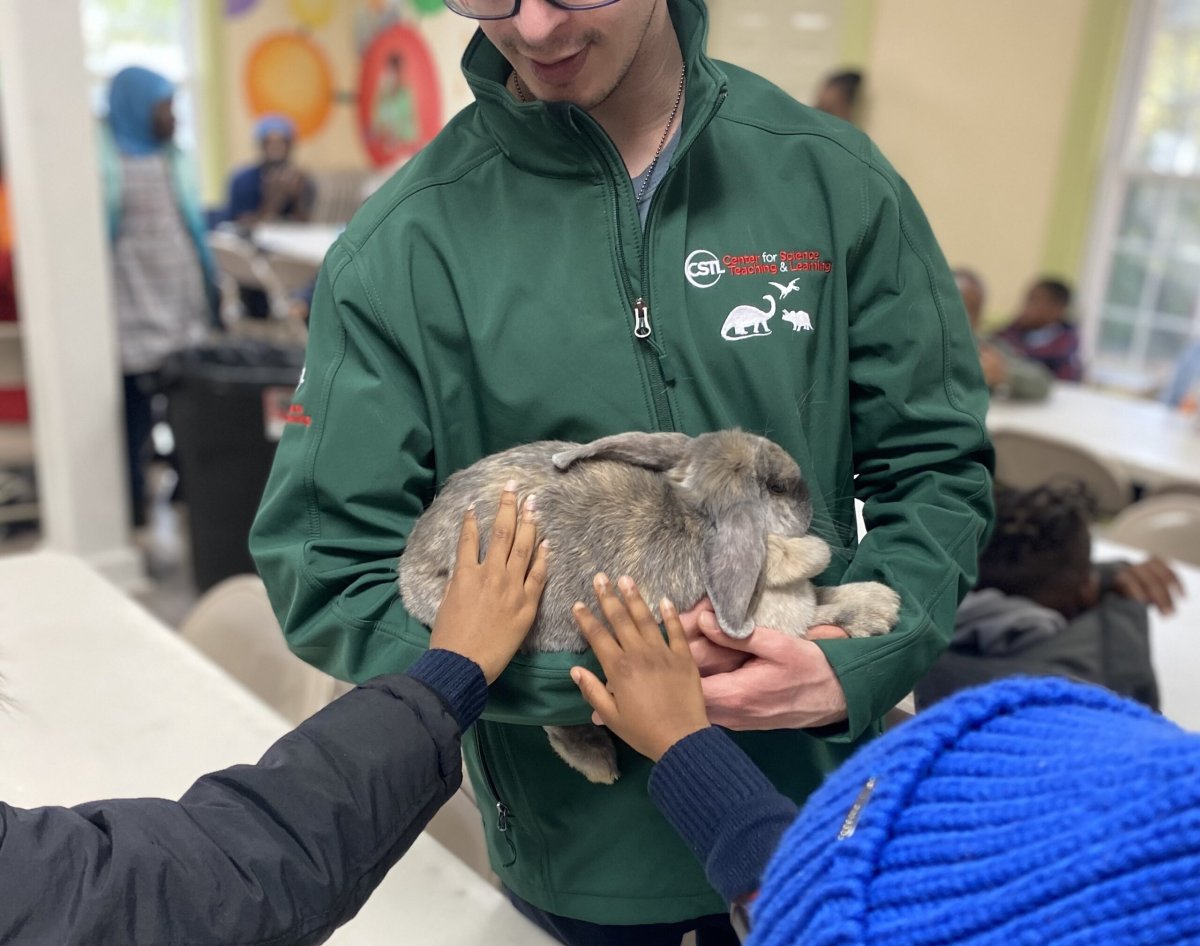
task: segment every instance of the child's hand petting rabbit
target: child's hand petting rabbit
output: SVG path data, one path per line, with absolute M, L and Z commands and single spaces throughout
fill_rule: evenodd
M 474 507 L 469 507 L 463 518 L 453 576 L 449 582 L 431 633 L 430 646 L 458 653 L 478 663 L 489 685 L 493 682 L 517 652 L 534 621 L 547 578 L 547 543 L 538 543 L 533 497 L 527 499 L 518 517 L 516 483 L 511 481 L 501 494 L 485 557 L 480 560 L 480 539 Z
M 624 577 L 618 582 L 624 601 L 617 595 L 605 575 L 596 575 L 595 592 L 611 631 L 581 602 L 575 605 L 572 613 L 583 635 L 595 653 L 607 679 L 607 685 L 582 666 L 571 669 L 572 678 L 602 723 L 638 752 L 657 762 L 674 743 L 709 725 L 698 671 L 691 657 L 677 610 L 667 598 L 659 604 L 667 634 L 667 640 L 631 578 Z

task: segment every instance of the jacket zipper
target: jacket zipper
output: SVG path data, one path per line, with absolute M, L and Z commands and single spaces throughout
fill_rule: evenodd
M 510 823 L 513 819 L 511 810 L 500 798 L 484 749 L 484 743 L 479 725 L 477 723 L 473 728 L 481 770 L 485 783 L 491 796 L 495 801 L 496 817 L 496 828 L 502 834 L 506 834 L 510 827 Z
M 603 131 L 583 135 L 596 151 L 609 173 L 611 181 L 611 208 L 617 239 L 617 251 L 625 294 L 634 318 L 634 335 L 638 342 L 638 349 L 650 383 L 655 425 L 659 431 L 674 431 L 675 424 L 666 392 L 668 381 L 674 379 L 664 367 L 666 354 L 653 336 L 649 304 L 643 296 L 634 297 L 633 288 L 630 282 L 624 245 L 620 238 L 620 190 L 609 153 L 602 142 L 596 139 Z M 646 292 L 644 252 L 638 252 L 643 276 L 642 289 Z M 645 244 L 643 236 L 639 245 Z
M 639 348 L 650 382 L 656 425 L 660 431 L 676 430 L 667 392 L 668 385 L 674 383 L 675 377 L 666 352 L 653 336 L 650 305 L 646 297 L 649 291 L 648 256 L 644 249 L 654 222 L 658 194 L 674 170 L 669 168 L 652 196 L 644 230 L 639 226 L 639 249 L 638 258 L 642 293 L 632 303 L 634 322 L 634 335 L 640 342 Z M 629 279 L 624 247 L 620 240 L 620 191 L 610 157 L 602 143 L 592 139 L 593 144 L 613 178 L 612 205 L 614 228 L 619 236 L 617 250 L 621 265 L 621 272 L 627 298 L 634 296 Z M 722 90 L 704 124 L 711 121 L 725 100 L 727 93 Z

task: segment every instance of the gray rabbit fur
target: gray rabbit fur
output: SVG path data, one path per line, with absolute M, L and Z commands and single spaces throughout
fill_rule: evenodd
M 817 624 L 837 624 L 854 637 L 886 633 L 895 625 L 900 607 L 897 593 L 877 582 L 817 588 L 810 583 L 830 562 L 829 546 L 808 531 L 813 514 L 808 489 L 796 462 L 774 442 L 737 429 L 691 437 L 678 433 L 626 433 L 583 444 L 545 440 L 494 454 L 451 476 L 436 499 L 415 524 L 399 564 L 399 587 L 406 609 L 419 621 L 432 626 L 452 571 L 463 514 L 473 501 L 485 544 L 503 484 L 516 480 L 519 502 L 535 494 L 539 533 L 551 547 L 549 579 L 524 651 L 585 651 L 587 647 L 570 613 L 574 602 L 592 600 L 592 579 L 597 572 L 632 576 L 658 618 L 657 602 L 667 596 L 685 611 L 707 594 L 723 632 L 734 638 L 746 638 L 755 626 L 769 626 L 800 637 Z M 592 781 L 611 784 L 618 776 L 615 746 L 603 726 L 544 727 L 557 754 Z

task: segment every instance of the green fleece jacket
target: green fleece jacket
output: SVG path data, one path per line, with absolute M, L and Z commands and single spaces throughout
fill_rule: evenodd
M 987 394 L 960 297 L 919 205 L 869 140 L 849 125 L 798 104 L 770 83 L 705 56 L 706 12 L 700 0 L 671 0 L 670 10 L 689 68 L 681 138 L 642 231 L 629 176 L 610 139 L 588 115 L 571 105 L 518 104 L 503 88 L 509 69 L 500 53 L 478 33 L 465 54 L 464 69 L 477 99 L 361 209 L 326 259 L 314 297 L 306 366 L 250 543 L 291 647 L 299 656 L 342 678 L 358 680 L 408 667 L 427 647 L 428 631 L 405 612 L 395 586 L 397 562 L 413 524 L 449 475 L 490 453 L 538 439 L 587 440 L 627 430 L 677 430 L 692 434 L 736 426 L 772 437 L 796 458 L 811 487 L 817 526 L 837 550 L 823 582 L 882 580 L 903 596 L 901 621 L 887 637 L 820 642 L 847 695 L 849 722 L 832 730 L 741 733 L 736 739 L 783 792 L 800 801 L 865 739 L 944 649 L 990 522 L 992 452 L 983 422 Z M 677 921 L 725 909 L 694 858 L 646 797 L 650 764 L 622 745 L 616 786 L 594 786 L 554 756 L 540 725 L 585 723 L 591 714 L 568 675 L 573 664 L 596 666 L 590 655 L 519 656 L 492 688 L 487 711 L 465 741 L 468 767 L 481 803 L 493 867 L 515 893 L 551 913 L 612 924 Z M 863 498 L 870 535 L 857 544 L 853 499 Z

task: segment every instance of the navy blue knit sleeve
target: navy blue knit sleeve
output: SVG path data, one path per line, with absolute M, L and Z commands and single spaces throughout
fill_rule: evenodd
M 653 770 L 649 785 L 651 798 L 702 863 L 709 881 L 728 903 L 754 892 L 782 835 L 795 818 L 798 809 L 793 802 L 778 792 L 744 752 L 720 729 L 710 726 L 679 741 L 665 754 Z
M 465 731 L 481 714 L 486 703 L 488 695 L 486 680 L 480 667 L 469 658 L 448 650 L 434 649 L 428 651 L 408 669 L 407 675 L 421 682 L 435 692 L 442 700 L 459 724 L 460 731 Z

